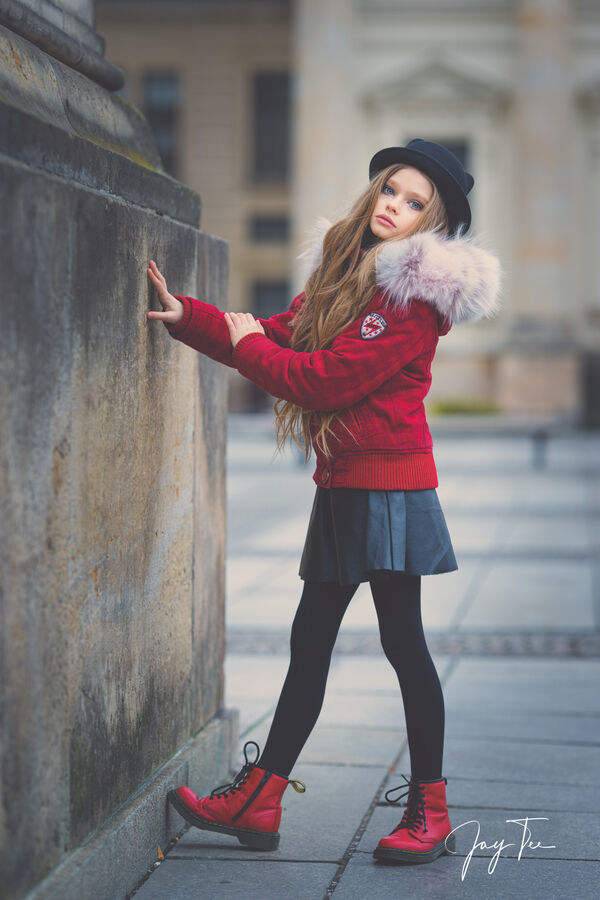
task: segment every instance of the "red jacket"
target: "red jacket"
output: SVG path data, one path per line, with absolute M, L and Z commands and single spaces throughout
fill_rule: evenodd
M 178 296 L 184 305 L 184 316 L 176 325 L 166 326 L 173 337 L 204 354 L 239 371 L 270 394 L 314 411 L 343 410 L 341 422 L 333 424 L 334 436 L 327 436 L 333 456 L 329 459 L 318 449 L 314 439 L 318 429 L 317 416 L 310 422 L 317 465 L 312 479 L 321 486 L 416 490 L 437 487 L 438 481 L 423 402 L 431 383 L 431 365 L 440 335 L 446 334 L 453 324 L 496 312 L 500 270 L 497 258 L 473 245 L 471 238 L 444 239 L 427 232 L 381 246 L 377 263 L 378 290 L 366 310 L 336 337 L 329 349 L 307 352 L 290 350 L 290 323 L 305 294 L 297 295 L 288 310 L 267 319 L 258 319 L 266 333 L 248 333 L 233 348 L 223 314 L 216 306 L 190 297 Z M 318 264 L 322 241 L 321 235 L 309 259 L 312 268 Z M 330 224 L 322 220 L 325 231 Z

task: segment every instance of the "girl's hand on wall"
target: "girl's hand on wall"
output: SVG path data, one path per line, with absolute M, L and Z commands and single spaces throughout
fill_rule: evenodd
M 261 324 L 255 320 L 252 314 L 248 313 L 224 312 L 225 321 L 229 329 L 232 344 L 234 348 L 237 343 L 244 335 L 255 332 L 266 334 Z
M 150 311 L 146 314 L 148 318 L 161 320 L 170 324 L 175 324 L 182 318 L 184 309 L 182 302 L 170 294 L 167 289 L 166 280 L 159 270 L 155 262 L 151 260 L 150 265 L 147 271 L 149 276 L 157 291 L 159 299 L 163 307 L 164 312 Z

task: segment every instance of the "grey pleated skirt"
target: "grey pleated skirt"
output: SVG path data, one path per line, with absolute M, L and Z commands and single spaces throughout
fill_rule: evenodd
M 317 486 L 298 574 L 305 581 L 336 581 L 341 584 L 356 584 L 368 581 L 372 573 L 378 571 L 392 572 L 399 571 L 417 575 L 437 574 L 458 570 L 457 563 L 443 512 L 435 489 L 417 490 L 379 490 L 341 487 L 327 489 Z

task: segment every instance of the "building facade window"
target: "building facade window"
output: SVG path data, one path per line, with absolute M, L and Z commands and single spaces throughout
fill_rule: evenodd
M 291 81 L 290 72 L 257 72 L 253 79 L 253 145 L 252 177 L 254 181 L 287 182 L 290 176 L 290 157 L 291 105 L 290 89 Z
M 291 302 L 289 295 L 291 283 L 287 280 L 280 280 L 260 280 L 252 283 L 251 290 L 252 313 L 257 318 L 267 318 L 288 309 Z M 249 411 L 259 413 L 273 408 L 273 397 L 253 382 L 249 382 L 246 387 L 247 393 L 247 407 Z
M 253 283 L 252 288 L 252 310 L 255 317 L 267 318 L 288 309 L 291 302 L 289 297 L 290 283 L 288 280 L 261 280 Z
M 180 84 L 178 75 L 170 70 L 151 70 L 144 73 L 142 80 L 142 108 L 145 116 L 155 136 L 158 150 L 165 169 L 171 176 L 177 177 L 178 173 L 179 129 L 178 125 L 180 101 Z
M 468 140 L 448 140 L 441 138 L 431 137 L 429 140 L 442 144 L 450 150 L 459 160 L 465 170 L 469 171 L 470 167 L 470 148 Z
M 265 242 L 284 243 L 289 240 L 290 224 L 288 215 L 281 215 L 257 214 L 251 217 L 249 224 L 249 236 L 252 241 L 257 242 Z

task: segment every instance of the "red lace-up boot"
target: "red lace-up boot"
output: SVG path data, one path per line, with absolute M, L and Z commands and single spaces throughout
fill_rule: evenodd
M 385 796 L 389 802 L 397 802 L 408 793 L 407 807 L 400 823 L 389 836 L 382 838 L 373 854 L 376 859 L 398 862 L 419 863 L 431 862 L 441 855 L 455 850 L 455 835 L 451 833 L 452 829 L 447 811 L 445 788 L 447 778 L 430 781 L 409 779 L 402 775 L 406 783 L 388 791 Z M 391 801 L 389 795 L 407 786 L 408 791 Z
M 244 745 L 245 764 L 231 783 L 214 789 L 208 797 L 200 798 L 191 790 L 185 786 L 169 791 L 168 798 L 178 813 L 191 825 L 201 829 L 215 831 L 235 836 L 243 844 L 252 848 L 265 851 L 277 849 L 280 839 L 278 831 L 282 813 L 281 798 L 289 783 L 297 792 L 302 793 L 307 789 L 302 782 L 287 779 L 257 766 L 260 751 L 256 742 L 250 741 Z M 252 743 L 257 748 L 256 762 L 248 762 L 247 749 Z

